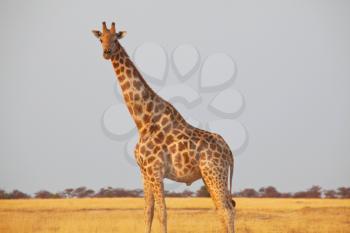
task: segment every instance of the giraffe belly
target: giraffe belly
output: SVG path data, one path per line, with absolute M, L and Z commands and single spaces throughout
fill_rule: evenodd
M 185 173 L 184 170 L 181 170 L 174 167 L 167 169 L 167 171 L 165 174 L 165 178 L 167 178 L 171 180 L 183 183 L 185 183 L 188 185 L 192 184 L 195 181 L 201 178 L 201 174 L 198 165 L 197 167 L 193 167 L 193 168 L 189 170 Z
M 196 146 L 196 141 L 191 140 L 187 135 L 183 134 L 179 134 L 176 141 L 167 147 L 167 152 L 165 156 L 164 155 L 166 167 L 165 177 L 172 180 L 179 182 L 185 183 L 189 185 L 200 178 L 201 178 L 201 171 L 200 173 L 198 154 Z

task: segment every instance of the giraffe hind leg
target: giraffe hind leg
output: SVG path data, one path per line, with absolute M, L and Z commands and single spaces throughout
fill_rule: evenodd
M 156 181 L 152 183 L 152 192 L 154 193 L 154 197 L 157 209 L 158 214 L 158 218 L 160 225 L 161 229 L 161 233 L 167 233 L 167 216 L 165 199 L 164 190 L 164 185 L 163 181 Z
M 222 223 L 224 231 L 230 233 L 234 233 L 234 222 L 235 208 L 234 210 L 235 203 L 232 199 L 227 187 L 227 174 L 217 174 L 213 172 L 210 173 L 209 171 L 211 168 L 206 167 L 202 169 L 203 179 L 213 200 L 216 207 Z

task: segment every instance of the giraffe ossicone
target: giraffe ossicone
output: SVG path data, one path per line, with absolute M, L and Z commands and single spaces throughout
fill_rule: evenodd
M 223 231 L 234 233 L 234 225 L 235 205 L 231 195 L 234 160 L 233 154 L 225 140 L 218 134 L 197 128 L 188 123 L 172 104 L 161 97 L 150 87 L 119 42 L 125 33 L 116 31 L 114 22 L 109 30 L 104 21 L 102 25 L 103 31 L 93 31 L 94 35 L 100 40 L 103 50 L 103 57 L 111 62 L 121 89 L 124 101 L 130 114 L 136 125 L 138 134 L 138 141 L 134 150 L 135 158 L 142 174 L 145 200 L 145 232 L 150 233 L 153 219 L 154 206 L 156 205 L 162 233 L 167 233 L 167 215 L 164 191 L 164 178 L 187 184 L 190 184 L 199 179 L 203 180 L 215 204 L 222 222 Z

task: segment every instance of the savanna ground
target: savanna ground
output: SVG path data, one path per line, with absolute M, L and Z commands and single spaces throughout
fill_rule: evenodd
M 40 200 L 36 199 L 22 200 L 0 200 L 0 233 L 32 233 L 37 232 L 78 233 L 120 233 L 143 232 L 144 228 L 143 215 L 143 198 L 95 198 L 93 199 L 58 199 Z M 350 200 L 314 199 L 258 199 L 236 198 L 237 207 L 236 222 L 236 232 L 241 233 L 338 233 L 350 232 Z M 211 199 L 207 198 L 168 198 L 166 202 L 168 207 L 168 227 L 169 233 L 189 233 L 220 232 L 220 223 L 214 209 Z M 155 215 L 152 232 L 158 232 L 159 228 L 158 222 Z

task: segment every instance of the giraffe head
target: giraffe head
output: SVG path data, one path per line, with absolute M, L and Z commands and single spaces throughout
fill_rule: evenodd
M 102 24 L 102 32 L 97 30 L 92 31 L 95 36 L 99 39 L 102 45 L 103 51 L 103 57 L 108 60 L 116 52 L 118 47 L 119 47 L 119 43 L 118 40 L 122 38 L 126 35 L 126 31 L 121 31 L 117 33 L 115 27 L 115 23 L 113 22 L 110 29 L 107 29 L 106 23 L 104 21 Z

